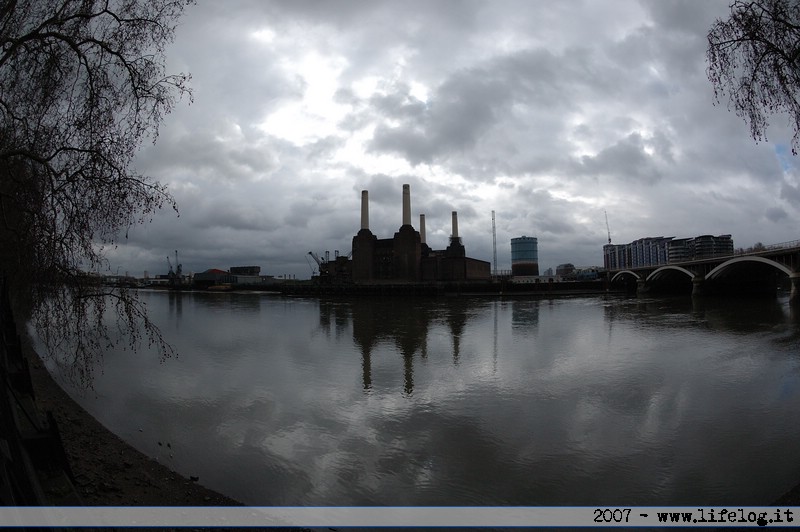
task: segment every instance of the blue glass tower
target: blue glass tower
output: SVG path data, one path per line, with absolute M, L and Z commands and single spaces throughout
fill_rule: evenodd
M 536 237 L 531 237 L 523 236 L 511 239 L 512 273 L 513 276 L 539 276 L 538 257 L 538 241 Z

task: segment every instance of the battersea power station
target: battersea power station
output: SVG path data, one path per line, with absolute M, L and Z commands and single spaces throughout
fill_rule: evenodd
M 490 281 L 490 262 L 468 258 L 458 232 L 457 212 L 452 211 L 452 234 L 447 248 L 443 250 L 433 250 L 426 244 L 425 229 L 425 214 L 420 214 L 419 232 L 411 226 L 411 210 L 410 187 L 404 183 L 402 193 L 402 225 L 392 238 L 378 239 L 369 229 L 369 208 L 368 191 L 362 191 L 361 204 L 361 228 L 352 241 L 352 279 L 354 283 L 390 282 L 429 282 Z

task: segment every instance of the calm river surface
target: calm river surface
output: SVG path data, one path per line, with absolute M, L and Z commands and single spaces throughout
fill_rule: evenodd
M 175 293 L 143 291 L 150 314 L 180 355 L 161 361 L 156 352 L 109 351 L 96 375 L 94 392 L 70 392 L 96 418 L 134 446 L 185 475 L 198 475 L 202 483 L 250 505 L 669 505 L 766 504 L 800 481 L 800 319 L 785 300 L 751 301 L 594 297 L 541 300 L 472 298 L 321 300 L 252 293 Z

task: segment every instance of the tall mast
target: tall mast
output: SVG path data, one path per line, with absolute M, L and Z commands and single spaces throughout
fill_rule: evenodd
M 493 265 L 494 273 L 497 274 L 497 260 L 496 237 L 495 213 L 496 211 L 492 210 L 492 225 L 493 247 Z

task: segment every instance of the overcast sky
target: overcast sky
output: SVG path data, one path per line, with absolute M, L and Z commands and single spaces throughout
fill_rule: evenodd
M 602 247 L 607 241 L 605 210 L 614 244 L 649 236 L 689 237 L 704 234 L 732 234 L 736 248 L 800 239 L 800 177 L 787 143 L 791 137 L 785 117 L 774 117 L 766 143 L 755 144 L 744 121 L 728 110 L 727 101 L 716 105 L 706 73 L 706 33 L 715 20 L 728 15 L 728 0 L 512 1 L 232 1 L 202 1 L 187 9 L 168 54 L 169 70 L 191 72 L 195 103 L 184 100 L 164 122 L 156 145 L 146 145 L 135 161 L 138 169 L 168 184 L 179 205 L 180 217 L 165 209 L 149 224 L 133 229 L 117 248 L 109 251 L 112 267 L 135 275 L 167 273 L 166 256 L 177 250 L 185 272 L 242 265 L 261 265 L 262 274 L 311 276 L 308 251 L 349 253 L 360 224 L 360 190 L 370 190 L 370 230 L 380 238 L 390 238 L 402 223 L 402 183 L 411 184 L 412 224 L 418 229 L 418 213 L 426 213 L 427 241 L 434 250 L 446 247 L 451 230 L 451 211 L 458 210 L 459 232 L 469 256 L 492 262 L 492 210 L 496 212 L 498 268 L 510 269 L 510 238 L 525 235 L 538 237 L 540 271 L 569 261 L 577 266 L 602 265 Z

